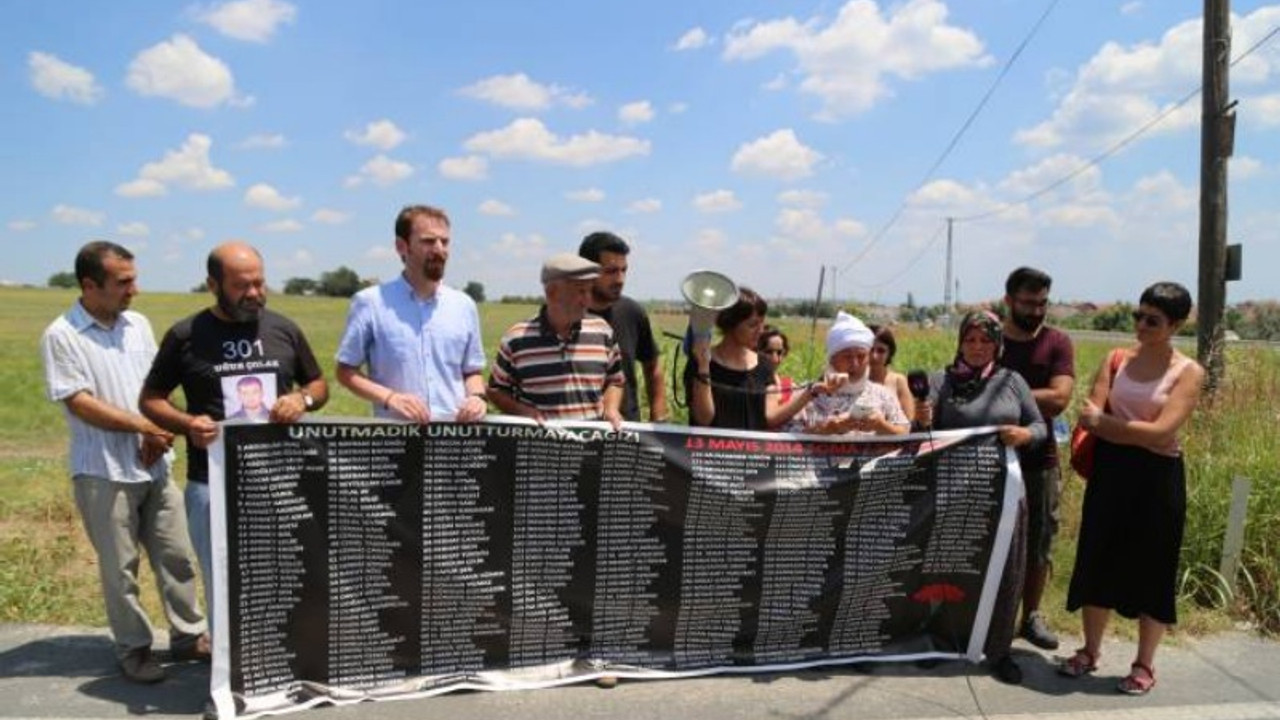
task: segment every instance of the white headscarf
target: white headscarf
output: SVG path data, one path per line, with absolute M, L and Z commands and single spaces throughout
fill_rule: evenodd
M 828 363 L 827 372 L 835 372 L 830 367 L 830 359 L 839 352 L 849 348 L 857 348 L 870 349 L 874 343 L 874 334 L 860 319 L 840 310 L 827 333 L 826 344 Z M 850 384 L 840 387 L 839 394 L 860 395 L 865 385 L 870 368 L 869 363 L 862 378 L 850 378 Z

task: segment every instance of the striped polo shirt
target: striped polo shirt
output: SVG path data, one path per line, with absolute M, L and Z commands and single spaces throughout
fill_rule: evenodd
M 142 466 L 138 456 L 141 441 L 138 434 L 102 429 L 74 415 L 65 405 L 65 401 L 80 392 L 86 392 L 114 407 L 135 414 L 142 385 L 157 350 L 151 326 L 144 316 L 131 310 L 122 312 L 112 327 L 106 327 L 98 323 L 78 301 L 45 330 L 40 343 L 49 400 L 63 404 L 71 436 L 70 468 L 73 476 L 91 476 L 119 482 L 147 482 L 166 477 L 172 460 L 172 452 L 149 468 Z
M 537 316 L 513 326 L 503 335 L 489 381 L 490 387 L 507 392 L 519 401 L 536 408 L 549 419 L 584 420 L 600 420 L 600 403 L 606 388 L 615 385 L 621 387 L 625 385 L 620 352 L 608 321 L 590 314 L 573 325 L 566 341 L 550 329 L 544 305 Z

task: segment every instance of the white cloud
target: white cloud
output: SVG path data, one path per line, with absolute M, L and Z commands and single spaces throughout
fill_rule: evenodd
M 10 231 L 17 232 L 25 232 L 35 228 L 37 223 L 28 219 L 18 219 L 16 220 L 12 220 L 7 223 L 7 227 Z
M 554 104 L 564 105 L 576 109 L 585 107 L 594 101 L 585 93 L 578 92 L 556 85 L 546 85 L 536 82 L 522 72 L 515 74 L 490 76 L 458 91 L 462 95 L 515 110 L 525 111 L 546 110 Z
M 676 42 L 672 48 L 676 51 L 684 51 L 698 49 L 704 47 L 709 44 L 711 40 L 705 31 L 700 27 L 694 27 L 683 34 Z
M 1028 167 L 1012 171 L 997 183 L 997 188 L 1015 200 L 1042 191 L 1049 186 L 1062 182 L 1048 196 L 1049 200 L 1062 199 L 1103 199 L 1095 197 L 1101 192 L 1102 180 L 1101 170 L 1096 166 L 1088 166 L 1088 160 L 1080 156 L 1069 154 L 1058 154 L 1043 159 Z M 1070 180 L 1063 182 L 1070 175 Z
M 378 262 L 399 261 L 400 257 L 396 252 L 394 248 L 386 245 L 380 245 L 369 248 L 364 254 L 364 258 Z
M 799 189 L 793 189 L 780 192 L 776 199 L 780 204 L 789 206 L 815 209 L 823 206 L 828 198 L 827 193 L 819 191 Z
M 399 145 L 406 139 L 407 135 L 390 120 L 382 119 L 368 123 L 362 131 L 347 131 L 343 136 L 348 140 L 359 145 L 375 147 L 384 151 L 390 150 Z
M 359 186 L 366 182 L 385 187 L 401 181 L 411 176 L 415 172 L 411 164 L 391 159 L 381 153 L 364 164 L 356 174 L 345 178 L 344 185 L 349 188 Z
M 1244 156 L 1238 156 L 1229 160 L 1228 169 L 1230 180 L 1235 181 L 1242 181 L 1254 178 L 1261 174 L 1264 169 L 1263 163 L 1255 158 Z
M 448 179 L 466 181 L 478 181 L 486 179 L 488 175 L 488 160 L 482 156 L 476 155 L 446 158 L 438 162 L 437 169 L 440 175 Z
M 615 161 L 638 155 L 649 155 L 650 142 L 633 137 L 603 134 L 593 130 L 583 134 L 562 138 L 552 134 L 539 119 L 521 117 L 502 129 L 479 133 L 466 140 L 464 145 L 470 152 L 481 152 L 495 158 L 519 159 L 582 167 Z
M 723 231 L 713 228 L 706 228 L 698 231 L 694 237 L 693 244 L 698 251 L 703 254 L 713 254 L 718 255 L 722 252 L 727 249 L 728 241 L 727 235 Z
M 542 235 L 534 233 L 523 236 L 512 233 L 506 233 L 501 235 L 498 242 L 490 246 L 490 256 L 504 258 L 509 261 L 534 260 L 541 262 L 549 252 L 546 240 Z
M 240 40 L 261 43 L 269 42 L 280 24 L 295 22 L 297 11 L 295 6 L 281 0 L 235 0 L 215 6 L 211 9 L 198 12 L 198 19 L 214 28 L 224 35 Z
M 764 89 L 771 92 L 775 92 L 783 90 L 788 87 L 788 79 L 786 73 L 780 73 L 771 80 L 765 83 L 762 87 Z
M 1048 119 L 1014 134 L 1016 143 L 1043 148 L 1071 147 L 1090 150 L 1108 147 L 1142 127 L 1201 83 L 1202 44 L 1202 23 L 1199 17 L 1173 25 L 1157 42 L 1144 41 L 1127 46 L 1112 41 L 1105 44 L 1076 71 L 1073 81 Z M 1276 73 L 1280 72 L 1280 54 L 1261 52 L 1249 56 L 1232 69 L 1232 89 L 1273 84 Z M 1233 47 L 1242 48 L 1252 45 L 1280 22 L 1280 6 L 1274 4 L 1233 20 Z M 1194 98 L 1146 132 L 1145 138 L 1199 127 L 1200 101 Z
M 283 134 L 275 133 L 277 134 L 257 134 L 249 136 L 240 142 L 237 146 L 240 149 L 250 150 L 257 149 L 278 149 L 287 146 L 287 140 Z
M 693 201 L 694 206 L 701 212 L 708 213 L 714 213 L 734 211 L 741 208 L 742 204 L 731 190 L 722 189 L 697 195 Z
M 135 237 L 144 237 L 150 235 L 150 230 L 149 226 L 142 222 L 136 221 L 135 222 L 123 223 L 117 225 L 116 231 L 117 235 Z
M 1133 15 L 1139 13 L 1143 8 L 1144 3 L 1140 0 L 1132 0 L 1121 5 L 1120 10 L 1121 14 L 1126 15 Z
M 688 103 L 682 102 L 673 102 L 668 107 L 667 113 L 674 115 L 682 114 L 689 109 Z
M 636 214 L 643 214 L 659 212 L 662 208 L 662 204 L 660 200 L 655 198 L 644 198 L 630 203 L 627 207 L 626 212 Z
M 847 218 L 842 218 L 830 223 L 825 222 L 815 208 L 805 208 L 785 207 L 780 209 L 775 217 L 775 229 L 783 238 L 804 243 L 834 243 L 845 239 L 866 235 L 866 229 L 860 222 Z M 814 248 L 795 248 L 811 252 Z
M 784 128 L 740 146 L 732 158 L 731 167 L 733 171 L 753 175 L 760 175 L 785 180 L 795 180 L 812 175 L 814 165 L 823 159 L 823 155 L 800 142 L 791 128 Z
M 497 216 L 510 216 L 515 215 L 515 210 L 509 205 L 495 199 L 490 198 L 483 201 L 477 208 L 478 212 L 486 215 Z
M 251 207 L 281 212 L 297 208 L 302 204 L 301 198 L 297 196 L 291 197 L 284 196 L 274 187 L 265 183 L 257 183 L 247 189 L 244 198 L 245 204 Z
M 646 101 L 638 101 L 622 105 L 618 111 L 618 117 L 621 122 L 628 125 L 633 125 L 646 123 L 651 121 L 655 117 L 655 112 L 650 102 Z
M 50 215 L 55 222 L 68 225 L 91 226 L 101 226 L 105 220 L 106 216 L 104 212 L 96 211 L 58 203 L 51 211 Z
M 245 104 L 252 101 L 237 96 L 233 76 L 227 65 L 219 59 L 207 54 L 188 35 L 176 34 L 168 41 L 160 43 L 139 53 L 130 64 L 126 80 L 126 85 L 140 95 L 167 98 L 191 107 L 210 108 L 226 103 Z
M 168 191 L 165 185 L 157 180 L 145 178 L 140 178 L 125 182 L 117 185 L 114 191 L 119 196 L 131 198 L 153 197 L 166 195 Z
M 31 84 L 41 95 L 58 100 L 66 100 L 80 104 L 91 105 L 99 101 L 105 94 L 105 90 L 97 83 L 93 74 L 86 69 L 70 64 L 51 54 L 35 51 L 28 54 L 28 64 Z
M 310 221 L 330 225 L 335 225 L 345 223 L 350 219 L 351 214 L 327 208 L 319 208 L 311 215 Z
M 234 186 L 234 180 L 228 172 L 213 166 L 208 155 L 213 142 L 207 135 L 192 133 L 178 150 L 167 151 L 162 160 L 145 164 L 140 170 L 138 178 L 115 187 L 115 194 L 127 197 L 146 197 L 166 194 L 171 184 L 190 190 L 216 190 Z
M 884 15 L 875 0 L 848 0 L 827 26 L 818 17 L 802 22 L 792 17 L 771 20 L 742 22 L 727 36 L 723 57 L 727 60 L 749 61 L 777 51 L 787 51 L 795 57 L 800 92 L 816 96 L 823 103 L 818 118 L 834 121 L 861 113 L 892 93 L 885 81 L 888 76 L 909 80 L 937 72 L 989 64 L 992 60 L 984 54 L 982 42 L 975 33 L 947 23 L 948 7 L 940 0 L 911 0 L 890 6 Z
M 294 219 L 289 218 L 270 222 L 259 226 L 259 230 L 263 232 L 276 233 L 291 233 L 303 231 L 304 227 L 302 223 Z
M 596 188 L 587 188 L 566 192 L 564 196 L 570 201 L 586 203 L 597 203 L 603 201 L 607 195 L 603 190 Z
M 1246 113 L 1242 113 L 1252 122 L 1256 122 L 1263 127 L 1280 127 L 1280 93 L 1253 97 L 1251 100 L 1246 99 L 1243 104 L 1250 110 Z

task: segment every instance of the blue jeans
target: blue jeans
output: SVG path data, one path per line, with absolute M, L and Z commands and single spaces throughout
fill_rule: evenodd
M 212 636 L 214 629 L 213 580 L 210 499 L 208 484 L 188 480 L 184 496 L 190 537 L 200 566 L 204 590 L 206 614 L 209 631 Z

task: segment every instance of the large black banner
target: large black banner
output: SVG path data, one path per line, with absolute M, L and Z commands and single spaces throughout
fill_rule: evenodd
M 210 457 L 216 564 L 214 697 L 222 716 L 276 713 L 324 702 L 431 695 L 452 690 L 542 687 L 609 675 L 653 678 L 879 660 L 980 656 L 1022 489 L 1016 461 L 990 429 L 857 441 L 627 424 L 620 432 L 598 422 L 541 426 L 499 419 L 476 424 L 415 425 L 350 421 L 277 425 L 227 425 Z

